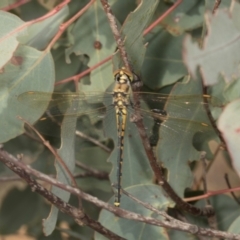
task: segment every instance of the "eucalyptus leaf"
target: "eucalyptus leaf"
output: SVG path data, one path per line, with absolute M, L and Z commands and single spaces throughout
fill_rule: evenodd
M 201 67 L 201 71 L 205 85 L 209 86 L 214 84 L 218 82 L 218 77 L 221 75 L 225 77 L 226 81 L 231 82 L 233 75 L 235 78 L 240 76 L 240 72 L 238 66 L 240 62 L 240 57 L 237 52 L 240 47 L 240 43 L 235 39 L 238 39 L 240 35 L 240 28 L 238 23 L 239 21 L 239 14 L 234 14 L 237 10 L 238 13 L 240 9 L 240 6 L 237 2 L 233 8 L 233 17 L 231 17 L 231 11 L 224 9 L 218 9 L 217 15 L 213 15 L 209 12 L 205 13 L 205 18 L 207 26 L 208 32 L 207 36 L 205 38 L 201 49 L 198 44 L 199 43 L 193 41 L 190 36 L 187 36 L 184 42 L 184 47 L 183 51 L 184 61 L 187 66 L 193 77 L 196 77 L 196 73 L 197 67 Z
M 2 69 L 10 60 L 19 44 L 18 37 L 22 35 L 26 34 L 26 28 L 21 29 L 20 27 L 25 24 L 24 23 L 21 19 L 14 15 L 10 13 L 2 11 L 0 11 L 0 26 L 1 30 L 0 37 L 0 49 L 1 53 L 0 60 L 0 69 Z
M 239 133 L 240 129 L 240 124 L 239 120 L 240 112 L 240 100 L 238 99 L 237 99 L 226 106 L 218 121 L 218 127 L 222 134 L 224 138 L 229 152 L 232 160 L 232 163 L 239 176 L 240 174 L 240 160 L 239 149 L 240 137 Z
M 23 127 L 24 123 L 17 118 L 18 115 L 23 117 L 32 124 L 40 117 L 47 108 L 48 102 L 46 102 L 41 107 L 29 109 L 28 107 L 19 101 L 18 97 L 21 93 L 35 90 L 46 91 L 53 91 L 54 71 L 54 64 L 51 55 L 48 53 L 38 51 L 30 47 L 24 46 L 20 46 L 14 53 L 14 58 L 16 58 L 16 62 L 9 62 L 4 68 L 4 72 L 0 74 L 0 91 L 1 95 L 0 100 L 0 127 L 5 130 L 0 132 L 0 142 L 4 142 L 19 135 L 25 131 Z
M 74 43 L 71 47 L 67 49 L 66 54 L 67 60 L 69 63 L 69 55 L 74 52 L 77 55 L 81 54 L 85 54 L 91 57 L 88 66 L 91 67 L 103 60 L 109 56 L 113 53 L 116 47 L 112 32 L 111 30 L 105 13 L 100 2 L 101 1 L 95 1 L 94 6 L 87 11 L 82 17 L 78 19 L 71 31 L 71 35 L 73 39 Z M 92 85 L 88 86 L 89 85 L 80 84 L 81 91 L 104 91 L 108 85 L 112 82 L 112 71 L 111 64 L 107 63 L 107 64 L 100 66 L 96 69 L 91 72 L 91 77 Z M 115 0 L 110 1 L 110 5 L 115 2 Z
M 59 150 L 58 149 L 58 154 L 63 161 L 64 165 L 57 158 L 55 161 L 55 166 L 57 174 L 56 179 L 61 182 L 68 185 L 72 185 L 72 178 L 69 174 L 73 173 L 75 166 L 75 153 L 74 149 L 75 135 L 76 122 L 77 116 L 75 118 L 75 122 L 71 117 L 69 122 L 68 111 L 73 112 L 78 106 L 78 102 L 73 100 L 75 102 L 71 106 L 67 111 L 61 127 L 62 128 L 61 135 L 61 146 Z M 52 205 L 51 211 L 47 219 L 43 220 L 44 233 L 48 236 L 52 233 L 55 228 L 58 217 L 58 208 L 54 205 Z M 67 203 L 70 197 L 70 193 L 58 188 L 53 186 L 51 191 L 54 194 L 63 200 Z
M 189 162 L 199 160 L 201 157 L 201 151 L 198 151 L 193 144 L 195 133 L 201 134 L 194 139 L 203 143 L 200 146 L 206 141 L 207 142 L 211 139 L 217 139 L 217 135 L 212 127 L 203 104 L 202 105 L 200 100 L 199 103 L 193 104 L 189 101 L 189 105 L 184 103 L 181 108 L 181 104 L 177 105 L 166 103 L 165 108 L 166 112 L 169 113 L 174 112 L 175 116 L 179 118 L 179 122 L 175 122 L 173 118 L 165 121 L 160 128 L 160 138 L 158 144 L 157 153 L 158 159 L 162 162 L 164 167 L 168 169 L 168 180 L 173 189 L 177 192 L 179 196 L 183 196 L 185 189 L 191 186 L 193 180 L 191 171 L 189 166 Z M 190 78 L 186 78 L 184 83 L 180 83 L 176 84 L 171 93 L 175 95 L 181 94 L 188 94 L 190 93 L 201 94 L 201 81 L 194 81 Z M 209 148 L 201 149 L 209 153 L 210 155 Z M 168 127 L 168 131 L 163 127 L 166 123 Z M 185 120 L 184 119 L 190 120 L 184 124 Z
M 126 219 L 120 218 L 105 210 L 102 210 L 99 217 L 99 221 L 105 226 L 109 228 L 116 233 L 124 238 L 131 240 L 137 239 L 170 239 L 166 230 L 163 228 L 139 222 Z M 160 210 L 164 211 L 169 203 L 169 199 L 166 198 L 161 190 L 158 186 L 151 184 L 141 184 L 126 188 L 125 190 L 134 196 L 142 201 L 152 205 Z M 151 217 L 155 216 L 151 211 L 138 204 L 132 200 L 125 196 L 123 197 L 122 203 L 122 207 L 127 210 L 140 214 L 147 217 L 147 216 Z M 96 232 L 95 237 L 98 240 L 106 238 Z M 163 218 L 160 216 L 156 216 L 159 220 Z
M 192 30 L 197 28 L 201 26 L 203 22 L 204 1 L 193 0 L 190 2 L 184 1 L 169 14 L 160 22 L 160 25 L 170 33 L 175 36 L 177 36 L 183 34 L 184 32 Z M 157 10 L 157 14 L 161 16 L 163 14 L 168 10 L 169 6 L 169 4 L 167 4 L 163 1 L 161 1 L 159 5 Z

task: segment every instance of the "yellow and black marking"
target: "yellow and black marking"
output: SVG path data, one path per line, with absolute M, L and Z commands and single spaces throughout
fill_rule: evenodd
M 115 200 L 114 205 L 117 207 L 121 206 L 120 205 L 121 191 L 121 187 L 122 165 L 123 159 L 124 139 L 125 131 L 127 116 L 127 109 L 130 103 L 129 94 L 131 90 L 131 86 L 130 86 L 133 79 L 133 74 L 125 69 L 123 68 L 114 72 L 115 86 L 113 92 L 113 104 L 115 107 L 118 138 L 117 146 L 119 150 L 118 152 L 117 165 L 117 187 L 116 185 L 117 190 L 115 196 Z

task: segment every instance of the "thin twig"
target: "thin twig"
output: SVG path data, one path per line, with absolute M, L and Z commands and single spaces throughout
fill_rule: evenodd
M 95 69 L 104 64 L 108 62 L 112 59 L 112 55 L 104 59 L 95 65 L 82 72 L 78 74 L 62 80 L 55 83 L 55 86 L 60 85 L 66 83 L 67 83 L 70 81 L 74 81 L 74 82 L 78 81 L 85 76 L 90 73 Z M 183 1 L 181 0 L 179 0 L 171 7 L 162 15 L 155 21 L 146 29 L 144 30 L 143 35 L 144 36 L 148 34 L 150 32 L 170 13 Z
M 215 0 L 215 2 L 212 13 L 214 14 L 218 8 L 221 3 L 221 0 Z
M 207 174 L 207 169 L 206 156 L 206 152 L 202 152 L 200 158 L 201 162 L 202 160 L 203 168 L 203 188 L 205 193 L 208 192 L 207 185 L 207 180 L 206 182 Z M 215 213 L 214 215 L 210 216 L 208 216 L 208 220 L 209 226 L 213 229 L 218 229 L 217 226 L 217 221 Z M 213 210 L 213 208 L 210 202 L 210 199 L 208 198 L 205 199 L 206 203 L 206 207 L 207 207 Z M 214 238 L 213 240 L 215 240 Z
M 118 31 L 118 27 L 114 14 L 113 14 L 109 4 L 107 0 L 100 0 L 102 4 L 103 8 L 106 13 L 107 17 L 109 21 L 109 24 L 113 33 L 115 40 L 117 44 L 118 49 L 124 64 L 126 69 L 127 69 L 132 72 L 133 72 L 132 66 L 131 66 L 129 58 L 127 53 L 125 49 L 123 40 L 122 40 L 120 32 Z
M 175 8 L 182 3 L 182 0 L 178 0 L 175 4 L 174 2 L 174 5 L 173 5 L 163 14 L 155 21 L 146 29 L 145 30 L 143 33 L 143 37 L 144 36 L 150 32 L 151 32 L 153 28 L 155 28 L 158 24 L 159 26 L 160 22 L 174 10 L 175 10 Z
M 18 181 L 23 179 L 18 176 L 7 176 L 5 177 L 0 177 L 0 181 L 1 183 L 3 182 Z
M 100 171 L 92 168 L 78 161 L 76 161 L 76 166 L 77 166 L 87 171 L 87 173 L 83 173 L 86 175 L 84 176 L 90 176 L 95 177 L 99 179 L 109 179 L 109 173 L 104 171 Z M 73 176 L 76 178 L 76 175 Z
M 4 163 L 5 165 L 24 179 L 26 180 L 31 187 L 33 191 L 35 191 L 42 195 L 51 202 L 58 207 L 61 211 L 71 215 L 76 220 L 79 225 L 83 223 L 104 235 L 105 236 L 108 234 L 114 234 L 106 229 L 99 223 L 89 219 L 89 218 L 82 214 L 79 210 L 64 202 L 48 191 L 40 185 L 33 179 L 30 177 L 30 173 L 40 179 L 67 191 L 84 199 L 95 204 L 97 206 L 105 209 L 111 212 L 120 217 L 146 223 L 152 225 L 174 229 L 190 233 L 192 234 L 211 237 L 217 237 L 225 239 L 240 240 L 240 235 L 204 228 L 199 227 L 195 225 L 187 223 L 183 223 L 177 220 L 172 218 L 162 211 L 161 214 L 165 219 L 161 220 L 150 217 L 145 217 L 139 214 L 121 209 L 113 206 L 98 199 L 88 194 L 83 192 L 79 189 L 66 185 L 44 174 L 33 169 L 28 165 L 26 165 L 5 151 L 0 148 L 0 161 Z M 116 239 L 120 239 L 122 238 L 117 238 L 116 234 Z
M 56 84 L 55 82 L 55 86 L 60 85 L 66 83 L 68 83 L 70 81 L 74 81 L 74 82 L 78 81 L 85 76 L 90 73 L 95 69 L 111 60 L 112 59 L 112 55 L 104 59 L 95 65 L 82 72 L 78 74 L 62 80 L 57 82 Z
M 68 174 L 70 178 L 71 176 L 72 184 L 76 186 L 77 186 L 77 184 L 73 177 L 73 176 L 69 169 L 66 165 L 62 158 L 59 155 L 56 151 L 50 144 L 49 142 L 45 140 L 43 136 L 39 133 L 35 127 L 34 127 L 27 121 L 23 118 L 19 116 L 17 117 L 26 124 L 29 128 L 35 132 L 37 136 L 41 139 L 42 143 L 49 149 L 51 153 L 55 156 L 59 163 L 66 171 Z
M 150 204 L 144 202 L 134 197 L 134 196 L 122 189 L 123 194 L 124 194 L 130 198 L 134 201 L 148 209 L 154 212 L 154 213 L 164 217 L 166 222 L 167 221 L 171 222 L 174 221 L 176 223 L 178 223 L 180 228 L 182 228 L 187 225 L 192 225 L 190 224 L 176 219 L 170 216 L 166 213 L 162 211 L 160 211 L 156 208 L 154 207 Z M 194 234 L 195 235 L 199 235 L 197 236 L 202 237 L 202 235 L 198 233 Z M 214 235 L 213 237 L 215 237 Z
M 24 166 L 22 162 L 22 166 L 17 165 L 16 162 L 21 163 L 21 162 L 16 159 L 14 160 L 13 156 L 12 156 L 1 150 L 0 151 L 0 161 L 1 161 L 14 172 L 17 174 L 27 182 L 31 188 L 33 192 L 37 192 L 45 198 L 55 206 L 62 212 L 65 213 L 73 218 L 74 218 L 75 222 L 81 226 L 86 225 L 105 236 L 111 239 L 118 239 L 116 240 L 124 239 L 107 229 L 98 222 L 88 217 L 81 209 L 77 209 L 77 208 L 64 201 L 45 188 L 41 185 L 34 179 L 30 176 L 30 170 L 29 172 L 30 167 L 26 165 Z
M 1 41 L 4 41 L 10 37 L 21 31 L 25 29 L 31 25 L 35 23 L 40 22 L 46 19 L 47 19 L 52 16 L 58 12 L 70 2 L 70 0 L 65 0 L 62 2 L 49 12 L 43 16 L 33 20 L 26 22 L 18 27 L 14 29 L 7 34 L 3 37 L 2 36 Z M 44 54 L 43 54 L 44 56 L 42 58 L 46 55 Z
M 108 177 L 104 175 L 98 174 L 98 175 L 90 173 L 91 172 L 86 172 L 84 173 L 80 173 L 74 174 L 74 178 L 76 179 L 79 178 L 94 177 L 100 180 L 108 180 Z
M 73 176 L 73 175 L 63 160 L 57 152 L 51 145 L 48 141 L 46 141 L 42 135 L 27 121 L 21 117 L 19 115 L 18 118 L 26 124 L 27 124 L 28 127 L 36 133 L 38 137 L 42 140 L 42 142 L 50 151 L 55 157 L 61 166 L 64 168 L 71 180 L 73 185 L 77 187 L 77 183 Z M 82 203 L 80 198 L 78 199 L 79 203 L 79 208 L 82 208 Z
M 80 131 L 76 130 L 75 132 L 76 136 L 77 136 L 86 140 L 90 142 L 91 142 L 97 146 L 98 146 L 104 150 L 105 151 L 109 153 L 111 152 L 111 149 L 107 147 L 103 144 L 95 139 L 87 135 Z M 52 117 L 52 114 L 48 111 L 46 111 L 46 113 L 51 120 L 59 126 L 61 126 L 60 121 L 59 123 L 53 115 Z
M 221 144 L 218 144 L 218 146 L 216 150 L 214 152 L 212 160 L 210 161 L 208 165 L 207 164 L 206 172 L 210 172 L 209 171 L 214 162 L 217 158 L 216 158 L 219 152 L 222 148 Z M 199 189 L 200 187 L 200 185 L 203 179 L 203 176 L 200 176 L 199 180 L 195 182 L 195 189 Z
M 228 177 L 228 174 L 225 174 L 224 176 L 226 183 L 229 188 L 230 189 L 231 189 L 231 185 Z M 232 197 L 234 198 L 236 202 L 240 205 L 240 201 L 239 200 L 235 194 L 234 192 L 231 192 Z
M 19 1 L 8 5 L 8 6 L 1 9 L 1 10 L 6 11 L 10 11 L 10 10 L 21 6 L 22 5 L 26 4 L 27 3 L 31 1 L 29 0 L 19 0 Z
M 206 152 L 202 152 L 200 158 L 201 162 L 202 160 L 203 170 L 202 178 L 204 193 L 208 192 L 207 188 L 207 184 L 206 180 L 207 176 L 207 169 L 206 156 Z M 209 198 L 208 197 L 206 200 L 207 204 L 211 205 L 210 204 Z
M 97 146 L 98 146 L 104 150 L 105 151 L 109 153 L 111 152 L 111 149 L 107 147 L 103 144 L 95 139 L 87 135 L 82 132 L 78 131 L 75 132 L 75 133 L 77 136 L 82 138 L 88 141 L 93 143 Z

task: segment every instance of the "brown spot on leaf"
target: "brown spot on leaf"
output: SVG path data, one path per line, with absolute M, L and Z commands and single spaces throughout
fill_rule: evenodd
M 95 41 L 94 44 L 94 48 L 100 50 L 102 47 L 102 45 L 100 41 Z
M 22 65 L 23 59 L 21 56 L 13 56 L 11 59 L 11 63 L 16 66 L 18 66 Z

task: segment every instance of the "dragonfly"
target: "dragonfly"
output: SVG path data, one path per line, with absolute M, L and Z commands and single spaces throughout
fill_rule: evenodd
M 165 103 L 174 105 L 181 110 L 182 108 L 191 113 L 191 106 L 205 105 L 213 102 L 218 103 L 214 98 L 209 95 L 169 95 L 157 93 L 143 92 L 133 92 L 130 85 L 140 82 L 140 80 L 137 75 L 124 68 L 114 71 L 114 86 L 112 91 L 103 93 L 95 92 L 84 93 L 60 92 L 52 93 L 32 91 L 23 93 L 18 96 L 18 100 L 29 107 L 35 108 L 49 101 L 49 109 L 51 109 L 51 116 L 60 116 L 65 114 L 58 109 L 64 109 L 74 101 L 78 101 L 78 109 L 71 113 L 68 112 L 68 115 L 79 116 L 86 114 L 97 117 L 105 116 L 110 111 L 115 111 L 117 135 L 117 147 L 118 151 L 117 160 L 117 180 L 114 204 L 116 207 L 120 207 L 121 191 L 122 169 L 123 160 L 125 130 L 127 122 L 135 113 L 136 107 L 142 118 L 151 119 L 160 126 L 168 131 L 181 132 L 194 130 L 195 131 L 204 132 L 212 130 L 212 127 L 209 123 L 187 119 L 180 115 L 175 113 L 168 113 L 167 111 L 160 109 L 159 105 L 164 105 Z M 89 106 L 88 99 L 93 97 L 95 101 L 105 102 L 109 106 L 104 106 L 89 110 L 88 107 Z M 133 95 L 137 93 L 139 100 L 139 107 L 134 102 Z M 152 106 L 150 110 L 148 106 Z M 168 123 L 170 120 L 171 126 Z M 192 123 L 189 125 L 189 120 Z M 186 125 L 189 128 L 186 130 Z

